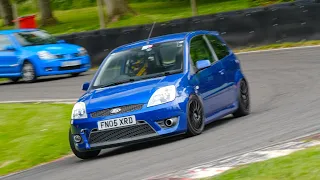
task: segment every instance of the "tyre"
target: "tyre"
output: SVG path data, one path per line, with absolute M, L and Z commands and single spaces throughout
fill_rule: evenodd
M 16 78 L 10 78 L 10 80 L 14 83 L 18 82 L 20 79 L 19 77 L 14 77 Z
M 37 78 L 34 66 L 33 65 L 33 64 L 27 61 L 23 64 L 22 71 L 22 79 L 23 81 L 28 83 L 35 82 Z
M 187 112 L 187 128 L 188 126 L 187 132 L 187 136 L 195 136 L 200 134 L 203 132 L 205 124 L 204 121 L 205 116 L 204 115 L 204 110 L 201 101 L 195 95 L 191 95 L 188 103 Z
M 75 145 L 73 141 L 72 135 L 70 129 L 69 132 L 69 142 L 71 149 L 75 156 L 81 159 L 90 159 L 98 156 L 100 152 L 100 150 L 92 151 L 84 152 L 80 152 L 76 150 Z
M 82 73 L 72 73 L 71 75 L 72 77 L 76 77 L 80 75 Z
M 249 114 L 250 114 L 250 99 L 249 88 L 248 84 L 246 80 L 242 79 L 240 82 L 240 85 L 238 89 L 238 107 L 237 111 L 233 113 L 233 116 L 236 117 L 240 117 L 245 116 Z

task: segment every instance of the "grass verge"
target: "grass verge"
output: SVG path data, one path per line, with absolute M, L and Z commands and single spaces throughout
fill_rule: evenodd
M 0 82 L 4 82 L 8 80 L 9 79 L 4 78 L 0 78 Z
M 285 48 L 296 47 L 309 46 L 320 45 L 320 40 L 310 40 L 312 41 L 307 41 L 293 42 L 289 42 L 274 44 L 267 45 L 254 47 L 250 47 L 235 49 L 235 52 L 243 52 L 254 51 L 263 50 L 276 49 Z
M 154 21 L 158 22 L 162 22 L 182 18 L 191 17 L 192 13 L 189 1 L 183 2 L 149 2 L 131 3 L 130 6 L 138 13 L 137 17 L 129 14 L 123 17 L 118 21 L 107 25 L 107 28 L 111 28 L 144 24 L 154 23 Z M 91 30 L 99 29 L 99 24 L 98 11 L 97 7 L 87 7 L 87 8 L 58 11 L 54 11 L 54 16 L 59 20 L 59 24 L 52 26 L 45 27 L 41 27 L 41 29 L 44 29 L 53 34 L 66 34 Z M 199 15 L 209 14 L 222 12 L 236 10 L 245 9 L 250 7 L 249 0 L 229 0 L 221 2 L 221 1 L 214 2 L 198 3 L 198 11 Z M 26 11 L 21 10 L 20 15 L 33 14 L 35 12 Z M 14 27 L 1 27 L 0 29 L 10 29 Z M 40 15 L 36 13 L 37 15 L 37 21 L 39 22 Z M 0 25 L 3 24 L 1 21 Z
M 208 179 L 215 180 L 227 180 L 231 179 L 244 180 L 267 180 L 290 179 L 297 179 L 315 180 L 320 179 L 320 146 L 316 146 L 311 148 L 293 153 L 287 156 L 277 158 L 251 164 L 247 165 L 227 171 L 224 173 L 215 177 Z
M 1 143 L 0 150 L 1 154 L 0 159 L 0 175 L 3 175 L 44 163 L 61 157 L 70 153 L 68 142 L 68 132 L 70 115 L 72 110 L 72 105 L 64 104 L 50 104 L 42 103 L 40 104 L 0 104 L 0 145 Z

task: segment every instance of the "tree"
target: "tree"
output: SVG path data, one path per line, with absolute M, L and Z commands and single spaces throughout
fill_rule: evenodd
M 195 16 L 198 14 L 197 5 L 196 4 L 196 0 L 189 0 L 191 1 L 192 15 Z
M 13 25 L 14 24 L 13 21 L 13 12 L 12 7 L 9 0 L 0 0 L 0 10 L 2 13 L 4 21 L 4 25 L 7 26 Z
M 44 26 L 56 24 L 58 22 L 57 20 L 53 15 L 52 9 L 51 6 L 50 0 L 38 0 L 39 2 L 39 7 L 41 16 L 41 20 L 40 25 Z
M 100 26 L 101 29 L 104 29 L 105 27 L 104 15 L 103 6 L 102 0 L 97 0 L 98 11 Z
M 120 17 L 129 12 L 135 15 L 137 15 L 137 14 L 129 5 L 128 0 L 104 0 L 106 6 L 108 18 L 108 22 L 113 21 L 118 21 Z

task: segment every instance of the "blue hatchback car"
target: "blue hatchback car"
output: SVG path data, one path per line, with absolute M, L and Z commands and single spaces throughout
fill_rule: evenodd
M 0 31 L 0 78 L 8 78 L 15 82 L 21 79 L 26 82 L 32 82 L 36 81 L 37 77 L 43 76 L 67 74 L 71 74 L 74 76 L 78 75 L 89 70 L 91 66 L 90 58 L 86 50 L 82 47 L 75 45 L 65 43 L 63 40 L 58 41 L 55 37 L 47 33 L 46 31 L 38 29 L 18 29 L 16 30 L 8 30 Z
M 250 113 L 250 103 L 248 82 L 241 69 L 239 60 L 217 32 L 207 31 L 195 31 L 162 36 L 137 42 L 116 48 L 106 57 L 90 83 L 84 83 L 83 88 L 86 92 L 73 107 L 71 118 L 71 127 L 69 133 L 70 146 L 74 154 L 81 159 L 93 158 L 100 153 L 101 149 L 148 141 L 155 139 L 183 134 L 194 136 L 202 133 L 206 124 L 230 114 L 236 117 L 245 116 Z

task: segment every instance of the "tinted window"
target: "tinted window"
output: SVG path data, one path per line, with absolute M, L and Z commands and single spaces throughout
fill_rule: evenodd
M 228 54 L 229 56 L 229 52 L 227 46 L 219 40 L 216 36 L 212 35 L 208 35 L 205 37 L 207 37 L 213 48 L 218 58 L 221 59 L 227 56 Z
M 49 34 L 45 31 L 41 30 L 37 30 L 35 31 L 21 32 L 14 34 L 14 35 L 18 41 L 21 45 L 22 46 L 31 46 L 38 45 L 51 44 L 55 44 L 57 41 L 55 37 Z
M 190 52 L 191 58 L 194 64 L 195 65 L 197 61 L 202 60 L 210 60 L 211 63 L 215 62 L 214 61 L 210 50 L 202 36 L 197 36 L 193 38 L 192 39 L 190 45 Z
M 0 35 L 0 49 L 1 51 L 6 50 L 4 49 L 8 46 L 11 46 L 12 44 L 10 40 L 7 36 L 3 35 Z
M 148 46 L 133 48 L 111 54 L 103 65 L 97 77 L 94 81 L 93 88 L 105 87 L 117 83 L 134 79 L 135 81 L 144 79 L 153 78 L 157 76 L 163 76 L 167 75 L 171 73 L 177 73 L 182 72 L 183 62 L 183 41 L 175 41 L 169 42 L 156 44 Z

